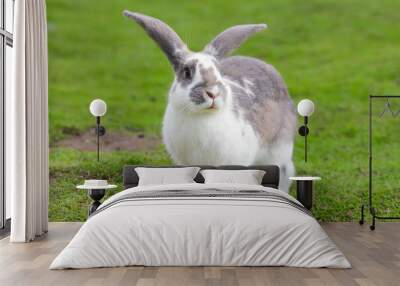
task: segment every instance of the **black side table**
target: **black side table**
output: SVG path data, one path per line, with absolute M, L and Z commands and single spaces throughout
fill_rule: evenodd
M 91 205 L 89 206 L 88 213 L 89 217 L 93 212 L 95 212 L 97 209 L 101 204 L 100 200 L 104 197 L 106 190 L 111 189 L 113 189 L 117 187 L 116 185 L 108 185 L 108 184 L 101 186 L 96 186 L 88 184 L 85 181 L 85 185 L 81 185 L 77 186 L 77 189 L 82 189 L 87 190 L 88 195 L 93 201 Z
M 290 177 L 289 179 L 297 182 L 297 200 L 304 205 L 306 209 L 311 210 L 313 202 L 313 182 L 322 179 L 319 177 L 303 176 L 305 177 Z

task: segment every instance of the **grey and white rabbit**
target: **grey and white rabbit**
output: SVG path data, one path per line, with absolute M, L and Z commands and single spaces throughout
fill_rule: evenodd
M 175 72 L 175 78 L 169 92 L 169 98 L 163 122 L 163 139 L 165 146 L 175 163 L 192 165 L 218 165 L 235 164 L 240 165 L 275 164 L 281 168 L 279 189 L 287 192 L 290 185 L 288 178 L 295 172 L 292 160 L 293 145 L 296 126 L 296 114 L 286 86 L 281 76 L 273 66 L 255 58 L 240 56 L 227 56 L 250 36 L 266 28 L 265 24 L 235 25 L 220 34 L 200 52 L 192 52 L 180 38 L 168 25 L 157 19 L 142 14 L 124 11 L 124 15 L 138 23 L 159 46 L 167 56 Z

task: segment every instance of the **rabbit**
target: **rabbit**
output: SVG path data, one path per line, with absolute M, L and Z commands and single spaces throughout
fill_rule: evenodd
M 175 78 L 169 91 L 168 102 L 164 116 L 162 131 L 163 141 L 168 152 L 176 164 L 189 165 L 262 165 L 272 164 L 280 166 L 280 176 L 279 189 L 288 192 L 290 185 L 289 177 L 294 175 L 295 169 L 292 160 L 293 146 L 297 121 L 295 110 L 287 88 L 279 72 L 272 66 L 256 58 L 241 56 L 228 56 L 231 52 L 237 48 L 250 36 L 266 28 L 266 24 L 237 25 L 225 30 L 214 39 L 200 52 L 193 52 L 168 25 L 158 19 L 145 15 L 125 10 L 123 14 L 138 23 L 165 53 L 175 72 Z

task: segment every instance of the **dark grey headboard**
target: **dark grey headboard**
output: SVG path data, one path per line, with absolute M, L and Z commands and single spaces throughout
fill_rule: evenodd
M 274 165 L 266 165 L 244 166 L 235 165 L 223 166 L 203 166 L 199 166 L 202 169 L 240 170 L 253 169 L 267 171 L 263 178 L 262 183 L 263 186 L 270 187 L 278 189 L 279 181 L 279 167 Z M 184 166 L 153 166 L 133 165 L 129 165 L 124 167 L 123 172 L 123 183 L 125 189 L 134 187 L 138 185 L 139 178 L 135 170 L 136 167 L 146 167 L 153 168 L 151 167 L 162 168 L 169 168 L 186 167 Z M 195 179 L 196 183 L 204 183 L 204 179 L 199 172 Z

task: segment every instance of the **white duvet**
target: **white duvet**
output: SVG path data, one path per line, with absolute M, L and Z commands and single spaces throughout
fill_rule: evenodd
M 314 218 L 290 205 L 256 198 L 195 198 L 158 198 L 120 202 L 109 207 L 88 219 L 68 245 L 51 264 L 50 269 L 108 267 L 134 265 L 157 266 L 282 266 L 350 268 L 350 264 Z M 202 190 L 206 187 L 228 190 L 262 190 L 271 191 L 295 201 L 292 197 L 278 190 L 254 185 L 208 184 L 182 184 L 178 185 L 149 186 L 131 188 L 117 194 L 107 200 L 101 205 L 100 209 L 109 202 L 132 192 L 175 190 Z

